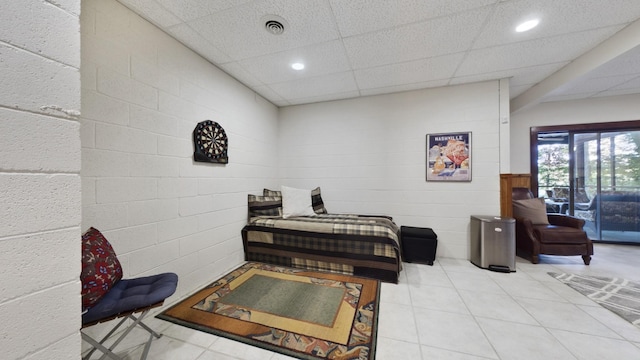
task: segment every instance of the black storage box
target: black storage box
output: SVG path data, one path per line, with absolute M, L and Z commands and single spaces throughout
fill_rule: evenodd
M 425 263 L 432 266 L 435 259 L 437 246 L 437 234 L 430 228 L 424 228 L 405 226 L 401 226 L 401 236 L 402 256 L 404 261 L 409 262 L 418 262 Z

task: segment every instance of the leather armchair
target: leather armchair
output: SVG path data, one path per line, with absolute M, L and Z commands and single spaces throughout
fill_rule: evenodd
M 528 259 L 535 264 L 539 263 L 539 255 L 541 254 L 570 256 L 575 255 L 581 255 L 585 265 L 589 265 L 593 251 L 593 243 L 587 236 L 586 232 L 582 230 L 585 222 L 581 219 L 566 215 L 558 214 L 547 214 L 549 224 L 533 224 L 530 219 L 515 217 L 516 223 L 516 254 L 521 257 Z M 532 199 L 534 194 L 527 188 L 516 188 L 512 188 L 512 200 Z

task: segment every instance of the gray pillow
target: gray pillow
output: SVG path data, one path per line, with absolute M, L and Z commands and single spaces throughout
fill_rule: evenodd
M 513 213 L 514 217 L 521 218 L 526 218 L 531 220 L 534 225 L 549 225 L 544 199 L 540 198 L 535 198 L 536 199 L 513 200 Z

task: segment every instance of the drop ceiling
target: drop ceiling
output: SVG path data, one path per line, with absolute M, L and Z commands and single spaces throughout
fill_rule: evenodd
M 306 0 L 118 0 L 123 4 L 211 62 L 277 106 L 285 106 L 509 78 L 512 111 L 540 102 L 640 93 L 640 0 Z M 265 30 L 265 23 L 272 14 L 284 20 L 284 32 L 277 36 Z M 513 30 L 520 22 L 534 18 L 540 18 L 540 24 L 529 32 L 517 33 Z M 290 67 L 293 62 L 304 62 L 305 69 L 297 72 Z

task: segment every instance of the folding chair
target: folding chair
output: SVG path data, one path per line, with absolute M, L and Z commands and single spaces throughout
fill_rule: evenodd
M 146 359 L 153 338 L 159 338 L 163 335 L 155 332 L 141 321 L 148 313 L 152 309 L 163 305 L 165 299 L 173 294 L 177 286 L 178 276 L 173 273 L 164 273 L 151 276 L 129 279 L 122 279 L 122 269 L 113 249 L 109 243 L 99 231 L 91 227 L 82 237 L 82 272 L 81 277 L 82 285 L 83 309 L 81 335 L 92 347 L 83 360 L 89 359 L 97 349 L 104 354 L 100 359 L 110 358 L 116 360 L 122 360 L 112 351 L 137 325 L 151 333 L 141 356 L 141 360 Z M 93 325 L 122 317 L 115 327 L 98 342 L 82 330 Z M 108 348 L 103 344 L 129 319 L 133 320 Z

